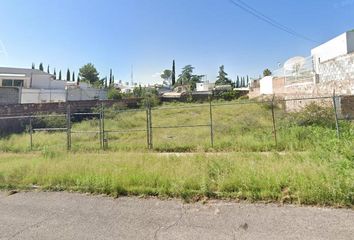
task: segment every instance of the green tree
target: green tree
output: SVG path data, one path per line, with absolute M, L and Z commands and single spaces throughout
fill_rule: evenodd
M 81 84 L 80 83 L 80 78 L 78 74 L 77 79 L 77 85 Z
M 55 80 L 57 76 L 56 72 L 56 69 L 54 67 L 54 73 L 53 71 L 54 78 Z
M 61 80 L 62 80 L 62 77 L 61 70 L 59 71 L 59 75 L 58 79 Z
M 50 66 L 48 64 L 47 69 L 47 73 L 50 74 Z
M 71 76 L 70 71 L 68 68 L 67 71 L 66 81 L 70 81 L 71 79 L 70 78 Z
M 217 77 L 217 81 L 214 83 L 217 85 L 232 85 L 232 81 L 226 76 L 228 75 L 224 70 L 224 65 L 221 65 L 219 69 L 219 73 Z
M 173 60 L 172 73 L 171 80 L 172 78 L 172 86 L 174 86 L 176 82 L 175 69 L 175 60 Z
M 44 64 L 40 63 L 39 68 L 40 71 L 44 71 L 43 65 Z
M 72 75 L 72 80 L 74 83 L 75 79 L 75 72 L 73 70 Z
M 196 86 L 196 83 L 200 82 L 203 76 L 204 75 L 194 75 L 193 73 L 194 67 L 193 67 L 190 65 L 186 65 L 183 69 L 182 67 L 182 72 L 179 76 L 177 82 L 178 84 L 183 85 L 190 85 L 192 90 L 194 90 Z
M 35 64 L 33 62 L 31 68 L 34 69 L 35 69 Z
M 171 78 L 172 74 L 172 71 L 168 69 L 165 69 L 161 75 L 160 76 L 163 80 L 164 78 L 164 82 L 165 84 L 168 83 Z
M 272 73 L 268 68 L 263 71 L 263 75 L 264 77 L 269 76 L 273 75 L 272 74 Z
M 80 81 L 88 82 L 89 83 L 97 86 L 102 84 L 99 78 L 99 73 L 98 73 L 96 68 L 95 67 L 92 63 L 89 63 L 80 68 L 79 73 Z

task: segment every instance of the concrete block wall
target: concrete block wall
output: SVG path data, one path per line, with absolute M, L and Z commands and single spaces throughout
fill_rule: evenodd
M 20 90 L 19 88 L 7 87 L 0 87 L 0 105 L 13 104 L 18 104 L 20 101 Z

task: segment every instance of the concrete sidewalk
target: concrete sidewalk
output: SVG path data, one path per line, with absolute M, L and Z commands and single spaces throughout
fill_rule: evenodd
M 63 193 L 30 192 L 26 193 L 19 193 L 9 196 L 4 193 L 0 193 L 0 239 L 103 239 L 235 239 L 354 239 L 354 211 L 346 209 L 330 209 L 310 207 L 280 206 L 274 205 L 235 203 L 212 201 L 204 205 L 200 203 L 192 204 L 184 204 L 180 201 L 176 200 L 163 201 L 155 199 L 123 198 L 116 199 L 99 196 L 89 196 L 81 194 Z

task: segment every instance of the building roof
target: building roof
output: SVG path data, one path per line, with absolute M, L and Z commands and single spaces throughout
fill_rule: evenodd
M 0 67 L 0 74 L 24 74 L 28 77 L 30 77 L 32 73 L 32 75 L 48 75 L 53 76 L 52 74 L 46 73 L 46 72 L 35 69 L 18 68 L 4 67 Z

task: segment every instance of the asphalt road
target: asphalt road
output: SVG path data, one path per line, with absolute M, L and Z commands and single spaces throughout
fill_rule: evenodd
M 96 239 L 214 239 L 318 239 L 354 239 L 354 211 L 346 209 L 332 209 L 309 207 L 303 207 L 237 203 L 232 203 L 217 201 L 204 204 L 184 204 L 180 201 L 174 200 L 163 201 L 155 199 L 123 198 L 116 199 L 100 196 L 90 196 L 81 194 L 61 193 L 31 192 L 27 193 L 19 193 L 9 196 L 5 193 L 0 193 L 0 239 Z

